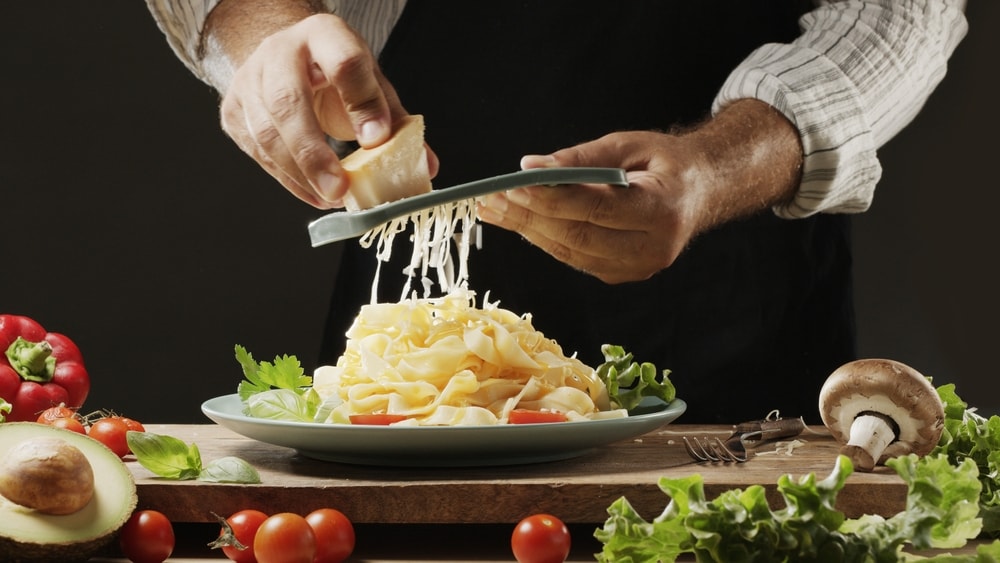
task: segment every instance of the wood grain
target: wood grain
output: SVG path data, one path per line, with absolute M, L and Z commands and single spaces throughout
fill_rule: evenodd
M 533 512 L 552 512 L 569 523 L 603 523 L 607 507 L 622 495 L 648 520 L 659 514 L 670 500 L 656 485 L 659 477 L 680 477 L 699 472 L 704 479 L 706 495 L 711 498 L 726 490 L 763 484 L 774 508 L 784 504 L 775 487 L 780 475 L 789 474 L 796 480 L 811 473 L 822 479 L 832 471 L 839 447 L 821 428 L 811 428 L 799 438 L 805 442 L 790 455 L 774 454 L 774 445 L 762 447 L 754 458 L 743 464 L 695 463 L 686 455 L 680 436 L 727 436 L 730 429 L 724 426 L 691 426 L 672 424 L 635 439 L 620 442 L 571 460 L 515 466 L 459 468 L 393 468 L 350 465 L 313 460 L 290 449 L 258 442 L 216 425 L 146 425 L 147 431 L 172 436 L 197 445 L 205 462 L 229 455 L 243 458 L 259 470 L 262 484 L 245 485 L 169 480 L 156 477 L 132 459 L 126 460 L 136 479 L 140 507 L 160 510 L 175 522 L 214 522 L 213 512 L 224 516 L 245 508 L 256 508 L 268 513 L 287 511 L 305 513 L 319 507 L 337 507 L 358 523 L 387 524 L 471 524 L 512 523 Z M 890 517 L 905 507 L 906 485 L 891 469 L 880 468 L 874 473 L 853 473 L 838 496 L 837 507 L 849 517 L 872 513 Z

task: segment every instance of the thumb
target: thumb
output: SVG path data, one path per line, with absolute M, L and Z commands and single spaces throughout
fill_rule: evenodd
M 630 153 L 617 135 L 611 134 L 598 139 L 560 150 L 547 155 L 526 155 L 522 157 L 520 164 L 522 169 L 564 167 L 606 167 L 625 168 L 627 157 Z

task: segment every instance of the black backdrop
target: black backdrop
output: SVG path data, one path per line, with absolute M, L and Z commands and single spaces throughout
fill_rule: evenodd
M 337 247 L 310 248 L 305 226 L 321 214 L 288 195 L 226 138 L 217 126 L 217 95 L 191 76 L 170 50 L 141 1 L 13 3 L 5 8 L 5 33 L 0 36 L 2 132 L 0 158 L 0 312 L 30 315 L 51 330 L 70 335 L 82 349 L 94 384 L 85 409 L 110 408 L 149 422 L 205 422 L 198 406 L 206 399 L 234 391 L 241 375 L 232 346 L 242 343 L 260 359 L 294 353 L 312 370 L 335 269 Z M 856 219 L 858 308 L 862 355 L 895 357 L 935 377 L 935 383 L 958 382 L 960 393 L 988 412 L 1000 407 L 992 358 L 1000 303 L 995 263 L 997 184 L 988 174 L 997 159 L 996 54 L 1000 52 L 993 29 L 1000 23 L 1000 4 L 973 0 L 969 10 L 973 30 L 955 55 L 948 78 L 913 125 L 882 149 L 884 176 L 872 211 Z

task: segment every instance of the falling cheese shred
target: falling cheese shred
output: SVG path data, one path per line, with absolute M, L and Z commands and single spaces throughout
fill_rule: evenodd
M 418 294 L 428 298 L 434 294 L 432 271 L 435 275 L 441 295 L 456 289 L 468 288 L 468 260 L 473 232 L 478 228 L 474 198 L 437 206 L 394 219 L 371 230 L 359 239 L 359 243 L 364 249 L 375 245 L 377 265 L 371 292 L 371 303 L 376 303 L 382 264 L 390 260 L 395 237 L 412 225 L 410 237 L 412 252 L 410 262 L 403 272 L 407 278 L 402 292 L 401 300 L 412 296 L 412 282 L 418 275 L 422 291 Z

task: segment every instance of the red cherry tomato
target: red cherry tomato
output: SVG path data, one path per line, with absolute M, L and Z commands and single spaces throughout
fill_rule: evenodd
M 67 418 L 77 418 L 78 416 L 77 412 L 73 409 L 64 405 L 61 405 L 50 407 L 41 412 L 37 419 L 37 423 L 50 424 L 55 420 Z
M 245 548 L 239 549 L 229 541 L 222 543 L 222 550 L 227 558 L 238 563 L 257 563 L 254 547 L 255 536 L 260 526 L 269 516 L 263 512 L 252 509 L 247 509 L 236 512 L 225 520 L 231 536 Z M 224 526 L 220 540 L 225 540 L 226 530 Z
M 175 537 L 172 525 L 168 518 L 162 513 L 154 510 L 135 511 L 122 529 L 120 535 L 119 542 L 122 553 L 131 561 L 135 563 L 162 563 L 171 555 L 175 546 Z
M 509 424 L 526 424 L 543 423 L 566 422 L 568 419 L 565 414 L 555 411 L 546 411 L 523 409 L 514 409 L 509 413 L 508 420 Z
M 75 410 L 64 405 L 59 405 L 44 410 L 37 418 L 38 423 L 66 429 L 82 434 L 86 434 L 86 430 L 81 419 Z
M 86 430 L 82 423 L 79 419 L 74 417 L 75 418 L 61 418 L 55 419 L 47 424 L 51 426 L 61 428 L 86 435 Z
M 117 418 L 121 420 L 126 424 L 127 428 L 131 431 L 144 432 L 145 430 L 144 426 L 139 422 L 133 419 L 119 416 L 115 416 L 111 418 Z
M 129 430 L 127 424 L 119 418 L 109 417 L 99 419 L 91 424 L 87 434 L 105 445 L 121 458 L 127 456 L 129 452 L 126 435 Z
M 258 563 L 312 563 L 316 553 L 316 543 L 315 534 L 305 518 L 297 514 L 287 512 L 275 514 L 267 518 L 258 528 L 253 543 L 253 547 Z
M 307 521 L 313 530 L 316 538 L 316 551 L 314 563 L 339 563 L 346 560 L 354 550 L 355 544 L 355 533 L 351 521 L 340 511 L 330 508 L 316 509 L 305 517 Z
M 349 415 L 349 419 L 352 424 L 361 425 L 387 425 L 407 419 L 408 417 L 404 415 L 392 414 L 378 413 L 376 414 L 361 414 Z
M 547 514 L 537 514 L 525 518 L 518 523 L 514 530 L 511 540 L 511 547 L 516 560 L 520 563 L 562 563 L 569 555 L 571 544 L 571 538 L 568 529 L 563 522 L 554 516 Z

